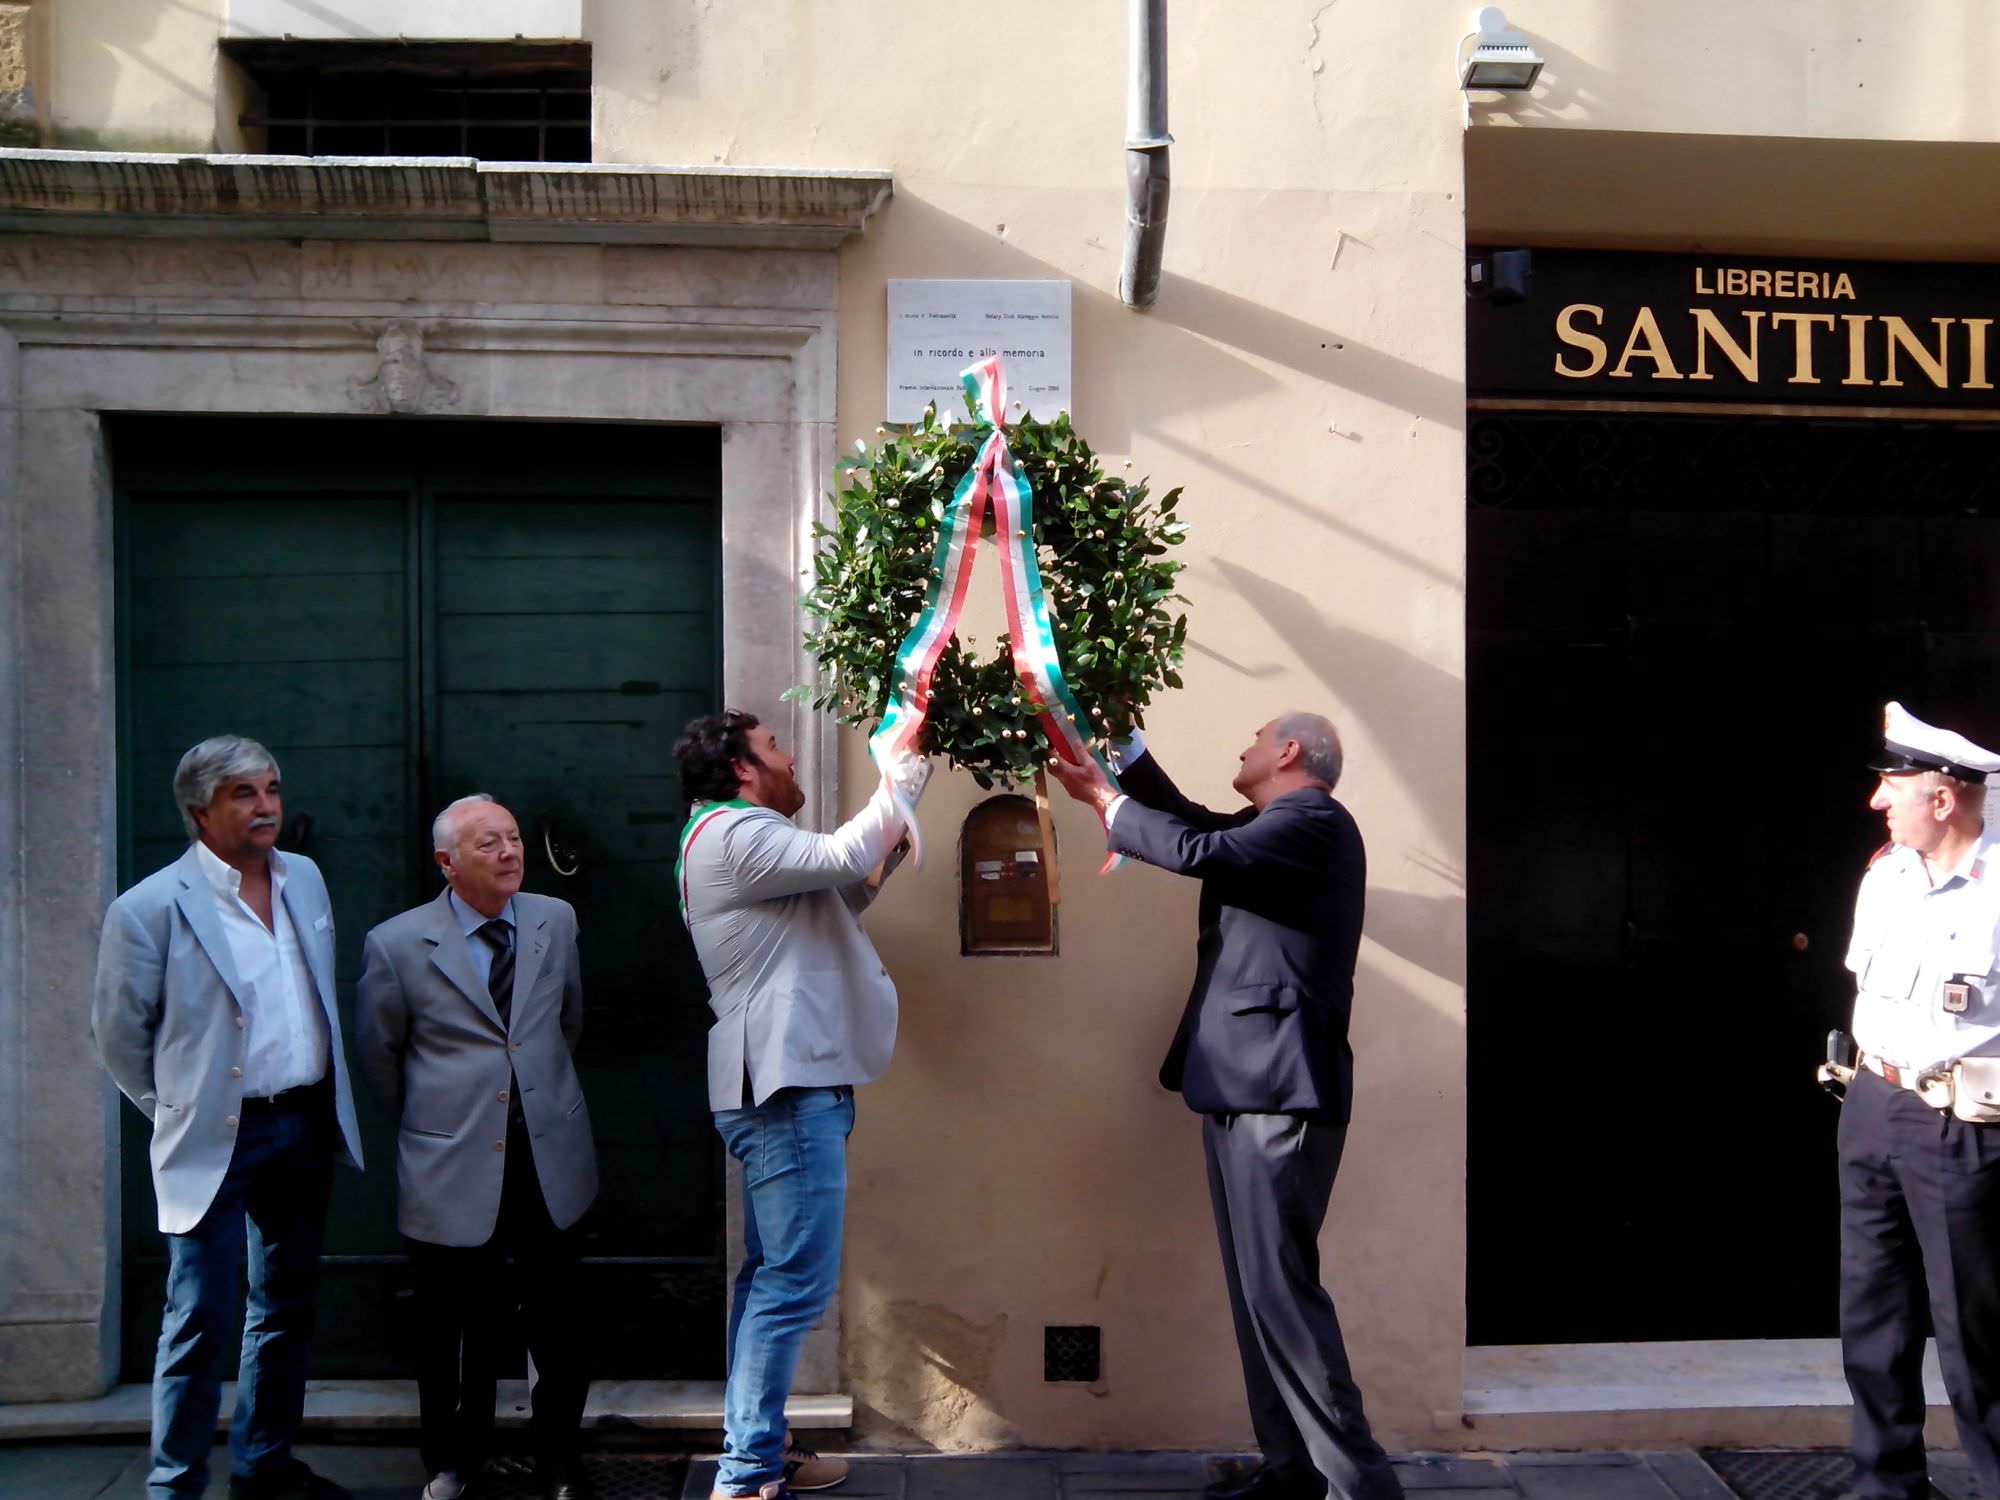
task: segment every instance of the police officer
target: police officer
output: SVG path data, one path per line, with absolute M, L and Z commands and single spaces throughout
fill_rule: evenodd
M 1963 1448 L 1987 1494 L 2000 1496 L 2000 1109 L 1982 1105 L 1981 1091 L 2000 1082 L 2000 839 L 1983 820 L 1988 775 L 2000 769 L 2000 756 L 1889 704 L 1872 808 L 1885 815 L 1889 842 L 1874 856 L 1861 882 L 1848 964 L 1858 983 L 1851 1031 L 1860 1054 L 1838 1129 L 1841 1224 L 1840 1316 L 1844 1364 L 1852 1398 L 1856 1500 L 1915 1500 L 1928 1495 L 1921 1368 L 1927 1309 Z

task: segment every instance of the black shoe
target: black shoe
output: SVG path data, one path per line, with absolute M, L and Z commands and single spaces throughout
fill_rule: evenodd
M 350 1493 L 343 1487 L 315 1473 L 302 1461 L 294 1458 L 264 1474 L 252 1477 L 231 1474 L 228 1485 L 230 1500 L 352 1500 Z
M 541 1480 L 541 1490 L 544 1500 L 593 1500 L 594 1489 L 581 1463 L 571 1462 L 553 1466 L 545 1479 Z
M 1204 1490 L 1205 1500 L 1324 1500 L 1326 1489 L 1324 1481 L 1317 1473 L 1275 1469 L 1267 1464 L 1260 1464 L 1247 1473 L 1240 1472 L 1208 1484 Z

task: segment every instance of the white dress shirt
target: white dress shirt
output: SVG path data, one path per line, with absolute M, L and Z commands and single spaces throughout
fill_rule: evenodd
M 272 928 L 267 928 L 240 896 L 242 874 L 197 840 L 201 868 L 213 892 L 242 993 L 245 1027 L 245 1057 L 242 1082 L 245 1097 L 264 1097 L 323 1079 L 329 1067 L 329 1031 L 297 933 L 282 897 L 287 872 L 283 855 L 273 850 L 270 855 Z
M 1895 846 L 1873 862 L 1859 886 L 1853 939 L 1845 962 L 1858 981 L 1852 1031 L 1859 1048 L 1902 1069 L 1922 1070 L 1944 1066 L 1964 1056 L 2000 1054 L 2000 976 L 1994 972 L 2000 947 L 2000 839 L 1988 832 L 1955 868 L 1933 885 L 1920 853 L 1907 847 Z M 1963 985 L 1964 1010 L 1946 1011 L 1947 985 Z

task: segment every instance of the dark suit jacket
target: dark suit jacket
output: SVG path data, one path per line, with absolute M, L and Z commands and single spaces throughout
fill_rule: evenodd
M 1341 1124 L 1350 1118 L 1353 1064 L 1347 1038 L 1353 977 L 1364 911 L 1365 861 L 1363 842 L 1351 814 L 1326 792 L 1308 788 L 1278 796 L 1260 813 L 1251 806 L 1225 816 L 1185 799 L 1148 753 L 1120 773 L 1129 800 L 1120 808 L 1109 835 L 1112 849 L 1201 882 L 1197 971 L 1183 1017 L 1159 1077 L 1164 1086 L 1181 1092 L 1190 1108 L 1203 1113 L 1307 1113 Z

